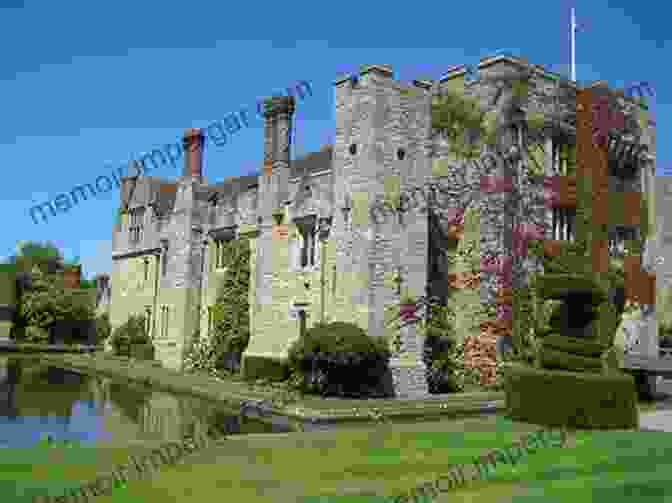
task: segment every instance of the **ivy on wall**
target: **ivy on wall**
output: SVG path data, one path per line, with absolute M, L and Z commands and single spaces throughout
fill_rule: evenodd
M 567 137 L 566 125 L 576 122 L 574 91 L 563 81 L 558 80 L 554 94 L 545 98 L 553 101 L 553 110 L 544 114 L 532 112 L 529 106 L 530 91 L 534 88 L 535 67 L 525 63 L 518 69 L 509 69 L 478 79 L 483 86 L 494 86 L 495 94 L 490 111 L 481 110 L 474 99 L 462 93 L 451 91 L 433 102 L 432 125 L 451 141 L 451 153 L 466 158 L 472 158 L 487 147 L 504 154 L 507 159 L 519 158 L 528 175 L 543 175 L 543 146 L 548 138 Z M 514 358 L 530 361 L 536 358 L 536 342 L 534 335 L 543 323 L 544 312 L 549 310 L 536 296 L 535 274 L 530 274 L 525 285 L 512 288 L 513 312 L 512 342 Z M 590 240 L 606 238 L 606 229 L 593 228 L 590 208 L 577 208 L 577 232 L 582 238 L 563 247 L 560 257 L 546 257 L 541 241 L 529 243 L 532 253 L 541 259 L 546 273 L 561 272 L 590 272 L 592 265 L 586 258 Z M 604 279 L 612 284 L 623 282 L 623 271 L 612 263 Z M 576 148 L 571 148 L 566 152 L 570 169 L 576 166 Z M 642 227 L 648 226 L 647 200 L 642 200 Z M 590 186 L 581 186 L 579 197 L 589 197 Z M 630 246 L 632 254 L 642 247 L 640 241 Z M 519 138 L 510 133 L 515 130 L 522 132 Z M 496 106 L 497 116 L 492 115 Z M 488 311 L 492 306 L 483 306 Z
M 201 369 L 211 373 L 225 372 L 233 370 L 230 366 L 230 355 L 242 355 L 248 345 L 250 336 L 249 297 L 250 277 L 250 244 L 248 239 L 243 238 L 225 242 L 221 251 L 223 275 L 217 278 L 218 283 L 216 299 L 211 309 L 212 324 L 210 333 L 201 338 L 199 333 L 186 358 L 186 368 L 190 370 Z
M 249 340 L 249 311 L 250 253 L 249 243 L 247 239 L 238 239 L 227 242 L 222 251 L 224 274 L 219 284 L 215 303 L 213 307 L 213 338 L 217 348 L 225 352 L 233 352 L 242 353 L 247 347 Z

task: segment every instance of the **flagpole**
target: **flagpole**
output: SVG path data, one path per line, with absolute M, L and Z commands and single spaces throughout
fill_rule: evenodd
M 571 80 L 576 83 L 576 72 L 575 49 L 575 37 L 576 27 L 575 10 L 573 7 L 571 10 L 571 32 L 570 36 L 571 50 Z

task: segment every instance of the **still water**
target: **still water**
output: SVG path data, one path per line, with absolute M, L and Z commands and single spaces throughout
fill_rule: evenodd
M 230 434 L 285 432 L 286 428 L 243 419 L 236 413 L 198 398 L 153 391 L 148 386 L 131 385 L 103 376 L 90 376 L 44 364 L 35 358 L 0 356 L 0 447 L 31 447 L 47 435 L 58 440 L 70 440 L 85 444 L 110 443 L 125 443 L 137 441 L 178 441 L 197 431 L 211 431 L 215 429 Z

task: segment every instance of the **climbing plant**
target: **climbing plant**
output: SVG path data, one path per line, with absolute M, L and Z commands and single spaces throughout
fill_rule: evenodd
M 249 302 L 248 297 L 250 277 L 250 251 L 248 239 L 238 239 L 227 241 L 221 251 L 222 255 L 223 274 L 221 278 L 217 278 L 218 286 L 215 303 L 211 308 L 211 331 L 206 337 L 196 336 L 187 356 L 187 367 L 191 369 L 199 368 L 211 372 L 231 372 L 230 360 L 231 356 L 239 358 L 247 347 L 250 336 Z
M 225 246 L 223 252 L 224 276 L 219 286 L 213 312 L 214 332 L 218 345 L 223 351 L 242 352 L 246 349 L 249 339 L 249 303 L 248 296 L 249 292 L 250 270 L 249 262 L 250 258 L 249 242 L 245 239 L 230 240 Z
M 449 146 L 451 153 L 462 158 L 472 159 L 478 156 L 481 150 L 479 140 L 489 133 L 485 120 L 485 112 L 480 109 L 477 99 L 464 96 L 456 91 L 449 90 L 435 99 L 432 108 L 432 127 L 443 134 L 450 142 Z

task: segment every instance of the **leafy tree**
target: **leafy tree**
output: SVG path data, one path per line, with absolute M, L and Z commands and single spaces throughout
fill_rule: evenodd
M 7 262 L 16 266 L 18 271 L 26 273 L 31 273 L 36 265 L 42 271 L 46 273 L 54 273 L 63 265 L 63 256 L 55 245 L 48 242 L 42 243 L 31 241 L 20 244 L 17 254 L 10 256 Z
M 80 282 L 80 288 L 85 289 L 92 289 L 96 288 L 96 283 L 95 279 L 82 279 Z
M 52 322 L 59 320 L 85 320 L 94 318 L 94 304 L 90 295 L 84 295 L 81 290 L 64 288 L 63 284 L 36 268 L 33 275 L 31 288 L 23 292 L 19 309 L 19 313 L 25 325 L 38 327 L 46 329 Z

